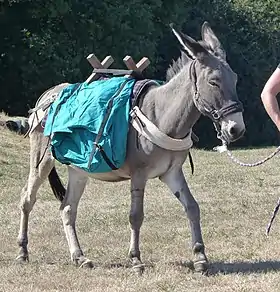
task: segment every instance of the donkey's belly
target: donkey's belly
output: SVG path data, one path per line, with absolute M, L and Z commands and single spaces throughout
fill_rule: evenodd
M 109 172 L 103 173 L 89 173 L 79 168 L 74 166 L 69 166 L 71 167 L 78 171 L 83 173 L 87 176 L 98 180 L 110 182 L 116 182 L 130 179 L 130 176 L 128 171 L 126 170 L 120 169 Z
M 129 165 L 125 164 L 123 167 L 117 170 L 114 170 L 110 172 L 102 173 L 89 173 L 79 168 L 74 166 L 69 166 L 80 172 L 84 173 L 88 177 L 103 181 L 111 182 L 115 182 L 127 180 L 131 178 Z M 165 157 L 161 159 L 156 161 L 151 161 L 151 165 L 145 165 L 143 168 L 143 173 L 144 171 L 149 179 L 150 179 L 158 177 L 162 175 L 167 172 L 172 165 L 172 160 L 173 162 L 175 161 L 169 158 L 171 157 Z
M 91 178 L 92 178 L 103 181 L 111 182 L 115 182 L 122 181 L 130 179 L 130 177 L 129 175 L 125 175 L 121 174 L 120 173 L 116 171 L 111 171 L 113 172 L 103 173 L 94 173 L 87 175 Z

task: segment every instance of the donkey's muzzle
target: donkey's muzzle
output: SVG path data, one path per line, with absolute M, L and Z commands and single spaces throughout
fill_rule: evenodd
M 239 139 L 244 135 L 245 131 L 245 126 L 243 126 L 244 124 L 235 123 L 231 121 L 229 121 L 229 125 L 227 126 L 228 127 L 222 128 L 221 135 L 223 139 L 224 140 L 228 143 L 234 142 L 235 141 Z

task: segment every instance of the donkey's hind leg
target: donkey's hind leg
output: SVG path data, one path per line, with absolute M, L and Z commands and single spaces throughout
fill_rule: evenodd
M 131 177 L 131 205 L 129 218 L 131 229 L 131 236 L 129 252 L 129 257 L 132 263 L 132 266 L 135 271 L 140 274 L 144 272 L 144 266 L 141 260 L 140 253 L 139 245 L 139 241 L 140 229 L 143 222 L 144 216 L 143 206 L 144 196 L 144 189 L 147 181 L 145 177 L 139 172 L 135 172 Z
M 27 247 L 28 243 L 28 221 L 30 212 L 31 212 L 36 200 L 36 194 L 40 186 L 50 173 L 54 165 L 54 161 L 49 151 L 46 151 L 46 147 L 48 146 L 48 138 L 43 136 L 43 133 L 39 130 L 35 130 L 30 137 L 30 170 L 28 180 L 26 184 L 22 190 L 20 207 L 21 211 L 20 227 L 18 237 L 18 243 L 20 247 L 19 255 L 17 257 L 17 261 L 21 262 L 25 262 L 29 260 L 28 255 L 28 251 Z M 42 161 L 39 163 L 40 159 Z
M 79 201 L 82 195 L 88 178 L 87 175 L 68 166 L 68 183 L 64 200 L 63 200 L 60 208 L 64 229 L 66 236 L 72 261 L 74 262 L 74 264 L 80 267 L 92 268 L 93 266 L 92 262 L 85 257 L 81 248 L 77 237 L 75 224 L 76 222 L 77 210 Z
M 198 272 L 202 272 L 207 271 L 208 267 L 208 261 L 205 254 L 201 231 L 200 222 L 200 212 L 198 204 L 192 195 L 189 189 L 187 184 L 183 173 L 182 168 L 173 169 L 160 178 L 164 182 L 165 182 L 173 193 L 182 204 L 188 217 L 192 236 L 192 247 L 194 255 L 193 266 L 194 264 L 194 269 Z

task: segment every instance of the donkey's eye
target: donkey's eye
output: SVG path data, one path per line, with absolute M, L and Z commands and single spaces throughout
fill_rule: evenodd
M 219 85 L 218 81 L 214 80 L 209 80 L 209 84 L 212 86 L 219 87 Z

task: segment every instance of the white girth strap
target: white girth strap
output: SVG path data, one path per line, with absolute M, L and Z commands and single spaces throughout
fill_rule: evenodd
M 130 112 L 132 126 L 142 135 L 153 143 L 162 148 L 167 150 L 178 151 L 186 150 L 191 148 L 193 144 L 191 137 L 191 131 L 184 139 L 175 139 L 170 137 L 158 129 L 141 111 L 136 105 Z

